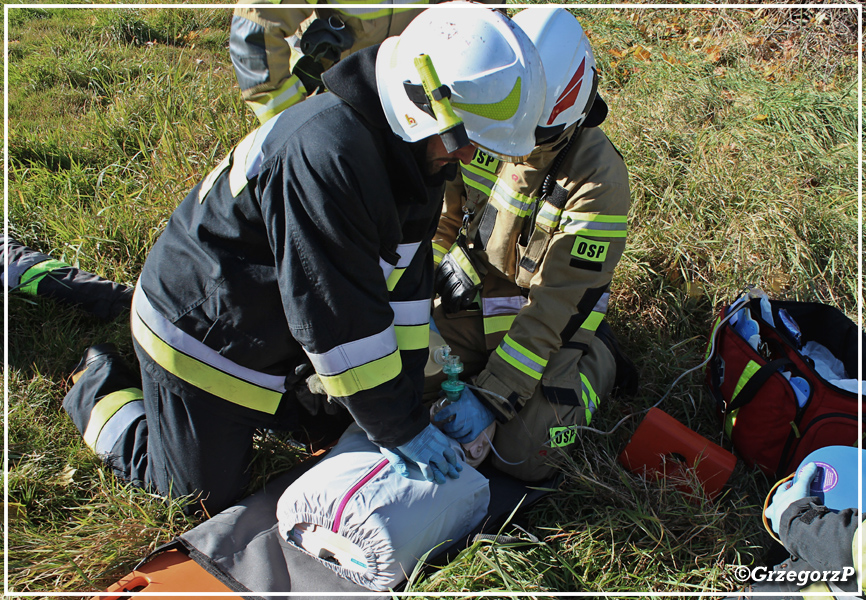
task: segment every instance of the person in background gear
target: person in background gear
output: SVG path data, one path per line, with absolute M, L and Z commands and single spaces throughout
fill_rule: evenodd
M 606 116 L 607 106 L 597 94 L 597 75 L 592 49 L 578 21 L 566 9 L 537 6 L 523 10 L 513 17 L 540 50 L 548 85 L 544 110 L 536 131 L 537 147 L 523 164 L 508 164 L 480 149 L 462 171 L 462 176 L 447 186 L 443 212 L 433 244 L 437 268 L 435 286 L 440 300 L 434 311 L 435 323 L 452 352 L 463 360 L 466 375 L 478 374 L 475 393 L 467 388 L 461 399 L 434 416 L 445 432 L 464 443 L 472 441 L 496 420 L 493 466 L 526 481 L 538 481 L 554 473 L 554 454 L 575 440 L 574 426 L 588 425 L 595 411 L 614 386 L 617 369 L 613 337 L 604 321 L 613 271 L 625 249 L 630 194 L 627 170 L 621 156 L 598 126 Z
M 858 530 L 862 527 L 862 520 L 857 507 L 857 457 L 864 452 L 855 447 L 833 446 L 821 455 L 827 462 L 810 460 L 818 451 L 807 457 L 798 469 L 792 482 L 790 476 L 782 480 L 770 491 L 764 512 L 765 526 L 790 554 L 783 562 L 769 569 L 739 595 L 725 600 L 760 598 L 756 593 L 775 593 L 774 599 L 795 600 L 805 598 L 864 598 L 864 593 L 852 597 L 851 592 L 866 592 L 862 570 L 865 559 Z M 839 500 L 827 498 L 824 490 L 830 490 L 832 486 L 839 486 L 834 492 L 848 500 L 837 506 Z M 838 461 L 849 462 L 848 476 L 839 476 L 844 466 Z M 848 595 L 833 596 L 847 591 Z
M 84 271 L 23 245 L 10 237 L 3 236 L 0 240 L 0 280 L 7 290 L 31 296 L 46 297 L 75 306 L 104 320 L 111 320 L 123 314 L 128 314 L 133 292 L 132 288 L 105 279 L 92 273 Z M 4 268 L 8 260 L 8 269 Z
M 503 157 L 521 157 L 533 150 L 533 129 L 543 107 L 544 76 L 538 52 L 522 31 L 501 13 L 473 5 L 458 8 L 436 7 L 425 11 L 399 36 L 353 54 L 323 75 L 328 91 L 286 110 L 246 137 L 178 206 L 147 258 L 133 299 L 132 331 L 143 384 L 141 390 L 110 351 L 89 351 L 63 404 L 90 446 L 107 458 L 121 477 L 149 485 L 168 496 L 198 494 L 210 515 L 233 504 L 248 483 L 253 433 L 258 428 L 291 428 L 306 412 L 294 391 L 311 366 L 328 396 L 344 407 L 403 474 L 419 468 L 426 479 L 442 483 L 462 469 L 445 435 L 431 425 L 422 403 L 423 372 L 428 352 L 433 270 L 430 242 L 440 214 L 444 180 L 481 145 Z
M 231 26 L 230 55 L 243 98 L 261 124 L 286 108 L 323 89 L 322 73 L 341 59 L 359 50 L 380 43 L 388 37 L 399 35 L 420 11 L 417 5 L 429 2 L 398 0 L 383 3 L 376 0 L 363 0 L 354 4 L 370 4 L 370 7 L 341 6 L 340 0 L 330 0 L 312 5 L 300 0 L 286 0 L 271 6 L 251 6 L 257 0 L 244 0 L 236 7 Z

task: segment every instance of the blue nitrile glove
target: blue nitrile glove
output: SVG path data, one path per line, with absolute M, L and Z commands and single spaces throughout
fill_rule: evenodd
M 409 471 L 406 460 L 416 463 L 427 481 L 434 481 L 438 484 L 446 483 L 445 475 L 456 480 L 463 467 L 457 459 L 457 455 L 450 445 L 448 438 L 438 429 L 429 423 L 421 432 L 408 442 L 396 448 L 380 448 L 381 453 L 388 459 L 398 473 L 404 477 L 409 478 Z
M 466 386 L 457 401 L 447 405 L 434 415 L 433 419 L 436 425 L 441 428 L 444 433 L 462 443 L 469 443 L 476 439 L 486 427 L 494 421 L 494 414 L 485 406 L 481 402 Z
M 811 483 L 818 471 L 817 463 L 811 462 L 804 466 L 802 470 L 795 477 L 792 483 L 788 484 L 782 484 L 776 491 L 773 496 L 771 504 L 767 507 L 765 515 L 770 522 L 772 528 L 775 533 L 779 534 L 779 527 L 781 523 L 781 517 L 784 512 L 793 502 L 806 497 L 810 495 L 810 487 Z

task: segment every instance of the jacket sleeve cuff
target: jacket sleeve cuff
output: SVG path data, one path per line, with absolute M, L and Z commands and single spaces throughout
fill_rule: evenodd
M 485 406 L 492 411 L 497 421 L 505 423 L 512 419 L 525 403 L 525 399 L 521 399 L 519 395 L 489 371 L 484 369 L 475 381 L 475 385 L 478 389 L 476 395 Z

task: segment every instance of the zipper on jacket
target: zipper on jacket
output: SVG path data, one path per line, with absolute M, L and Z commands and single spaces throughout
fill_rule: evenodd
M 338 534 L 341 523 L 344 510 L 352 496 L 384 468 L 389 463 L 387 458 L 383 458 L 380 462 L 375 465 L 363 478 L 353 485 L 341 500 L 337 510 L 331 530 L 331 531 Z

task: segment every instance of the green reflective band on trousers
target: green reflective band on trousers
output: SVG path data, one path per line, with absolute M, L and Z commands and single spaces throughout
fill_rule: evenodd
M 114 414 L 129 402 L 143 399 L 143 394 L 141 390 L 137 388 L 127 388 L 107 395 L 97 402 L 91 412 L 87 427 L 84 433 L 84 440 L 88 447 L 95 451 L 96 443 L 100 433 L 105 425 Z
M 20 278 L 21 284 L 16 290 L 35 296 L 38 290 L 38 285 L 41 280 L 52 271 L 62 268 L 67 268 L 71 266 L 55 259 L 49 259 L 33 266 L 23 273 Z
M 429 336 L 430 328 L 429 324 L 405 326 L 395 325 L 395 333 L 399 349 L 404 351 L 413 350 L 417 350 L 429 348 Z
M 322 385 L 330 396 L 339 397 L 348 397 L 361 391 L 374 388 L 399 376 L 402 370 L 402 361 L 398 350 L 386 356 L 357 367 L 351 368 L 344 372 L 337 375 L 326 376 L 319 374 Z
M 164 369 L 186 382 L 206 392 L 232 403 L 265 413 L 275 414 L 282 398 L 282 393 L 264 388 L 237 378 L 174 349 L 153 333 L 141 320 L 133 309 L 131 322 L 133 337 L 151 358 Z
M 585 407 L 585 415 L 586 425 L 590 424 L 594 411 L 598 408 L 600 401 L 599 397 L 593 388 L 587 376 L 583 372 L 580 375 L 583 386 L 582 395 L 582 399 Z
M 406 268 L 397 267 L 392 271 L 387 280 L 386 283 L 387 290 L 390 292 L 394 290 L 397 284 L 402 277 L 406 270 Z

